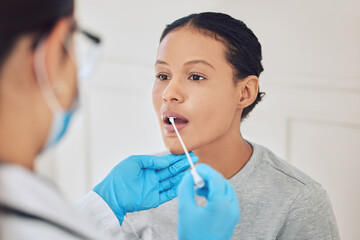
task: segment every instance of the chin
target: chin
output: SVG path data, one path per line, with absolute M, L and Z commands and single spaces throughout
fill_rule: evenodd
M 168 141 L 170 142 L 165 142 L 165 145 L 169 152 L 176 155 L 181 155 L 185 153 L 180 143 L 178 142 L 174 142 Z M 194 150 L 196 150 L 191 147 L 192 146 L 187 146 L 187 150 L 190 152 Z
M 178 138 L 176 136 L 170 137 L 163 135 L 163 141 L 166 148 L 170 153 L 177 155 L 181 155 L 185 153 Z M 199 146 L 198 145 L 194 145 L 194 143 L 190 141 L 189 140 L 186 144 L 185 142 L 186 147 L 189 152 L 196 150 Z
M 168 150 L 171 153 L 176 155 L 180 155 L 184 154 L 184 151 L 180 143 L 180 142 L 177 141 L 179 140 L 174 138 L 169 141 L 169 139 L 164 139 L 165 146 Z
M 184 151 L 182 147 L 180 146 L 167 146 L 167 150 L 168 149 L 170 153 L 177 155 L 181 155 L 184 154 Z

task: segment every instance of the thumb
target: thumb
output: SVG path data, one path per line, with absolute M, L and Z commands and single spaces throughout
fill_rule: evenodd
M 194 188 L 194 183 L 192 175 L 191 175 L 189 171 L 183 178 L 182 182 L 181 183 L 178 188 L 178 201 L 179 207 L 188 205 L 197 204 L 195 203 Z
M 217 198 L 226 194 L 226 186 L 227 180 L 219 173 L 215 170 L 213 169 L 209 166 L 205 164 L 197 164 L 196 168 L 199 174 L 204 180 L 206 183 L 208 189 L 207 198 L 208 201 L 211 201 Z

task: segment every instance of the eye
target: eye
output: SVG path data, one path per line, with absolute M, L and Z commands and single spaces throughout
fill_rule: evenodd
M 191 80 L 198 81 L 203 80 L 206 78 L 204 77 L 203 77 L 197 74 L 191 74 L 189 78 Z
M 160 80 L 161 81 L 169 80 L 170 78 L 165 74 L 160 74 L 156 75 L 156 78 Z

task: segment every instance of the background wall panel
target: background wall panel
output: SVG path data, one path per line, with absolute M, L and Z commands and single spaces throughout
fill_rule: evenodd
M 359 224 L 360 209 L 357 204 L 360 198 L 358 173 L 360 169 L 359 163 L 360 85 L 360 2 L 353 0 L 312 1 L 264 0 L 218 0 L 180 1 L 158 0 L 147 1 L 89 0 L 78 0 L 77 5 L 77 16 L 80 24 L 100 34 L 104 40 L 100 63 L 91 79 L 82 85 L 82 109 L 77 115 L 69 133 L 57 149 L 41 157 L 38 167 L 39 172 L 55 180 L 68 198 L 73 201 L 79 198 L 100 180 L 118 162 L 128 155 L 165 151 L 151 101 L 151 90 L 154 79 L 154 64 L 159 37 L 165 25 L 180 17 L 196 12 L 209 11 L 224 12 L 244 21 L 258 37 L 263 47 L 263 62 L 265 70 L 260 79 L 260 88 L 268 94 L 241 126 L 242 132 L 247 139 L 264 145 L 320 182 L 330 195 L 343 239 L 360 239 Z

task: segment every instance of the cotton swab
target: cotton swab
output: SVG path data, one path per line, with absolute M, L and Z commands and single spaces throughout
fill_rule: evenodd
M 204 180 L 201 177 L 196 170 L 196 169 L 193 162 L 183 141 L 178 131 L 173 117 L 170 117 L 169 120 L 170 122 L 173 126 L 179 140 L 185 153 L 191 167 L 191 173 L 193 177 L 195 185 L 197 188 L 201 188 L 205 186 Z

